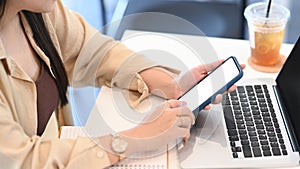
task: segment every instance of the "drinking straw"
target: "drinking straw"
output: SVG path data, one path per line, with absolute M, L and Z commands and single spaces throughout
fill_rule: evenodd
M 272 0 L 269 0 L 268 3 L 267 9 L 266 18 L 270 17 L 269 16 L 271 6 Z

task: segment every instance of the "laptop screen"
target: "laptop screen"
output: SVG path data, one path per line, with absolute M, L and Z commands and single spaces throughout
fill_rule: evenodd
M 278 86 L 277 86 L 283 102 L 287 111 L 287 115 L 290 121 L 292 126 L 290 126 L 294 129 L 294 133 L 298 142 L 298 145 L 300 142 L 300 38 L 299 38 L 289 56 L 286 62 L 280 72 L 276 80 Z M 298 146 L 299 149 L 299 145 Z

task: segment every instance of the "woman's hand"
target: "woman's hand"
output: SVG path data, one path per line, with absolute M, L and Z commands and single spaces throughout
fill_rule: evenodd
M 147 117 L 143 123 L 136 127 L 127 131 L 121 133 L 123 137 L 128 138 L 129 142 L 134 145 L 129 148 L 128 153 L 130 154 L 141 151 L 153 151 L 179 138 L 187 139 L 190 134 L 190 130 L 191 126 L 195 123 L 195 118 L 193 113 L 187 108 L 183 102 L 176 100 L 169 100 L 162 105 L 158 107 Z

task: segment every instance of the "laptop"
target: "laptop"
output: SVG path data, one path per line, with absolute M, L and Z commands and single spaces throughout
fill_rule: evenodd
M 271 167 L 269 168 L 295 166 L 299 165 L 300 121 L 300 37 L 278 75 L 275 81 L 271 79 L 242 79 L 238 84 L 237 90 L 231 93 L 224 95 L 222 104 L 214 106 L 211 110 L 199 112 L 195 126 L 191 130 L 191 137 L 185 144 L 178 147 L 178 153 L 181 168 L 256 168 Z

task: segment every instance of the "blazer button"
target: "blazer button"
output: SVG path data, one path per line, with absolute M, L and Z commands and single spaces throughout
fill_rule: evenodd
M 99 151 L 97 154 L 97 155 L 99 158 L 103 158 L 104 154 L 103 151 Z

